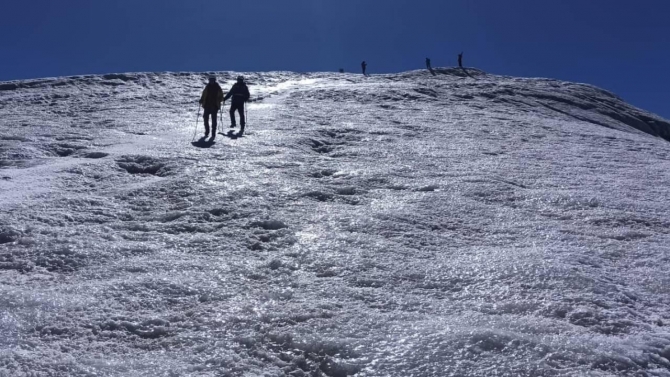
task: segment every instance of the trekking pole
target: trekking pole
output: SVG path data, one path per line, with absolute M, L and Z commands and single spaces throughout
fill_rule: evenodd
M 220 122 L 219 129 L 221 130 L 223 126 L 223 114 L 225 107 L 225 101 L 222 102 L 222 103 L 220 115 Z
M 197 129 L 199 117 L 200 109 L 200 105 L 198 105 L 198 110 L 196 120 L 195 126 L 194 133 L 192 140 L 192 142 L 194 141 L 197 133 Z

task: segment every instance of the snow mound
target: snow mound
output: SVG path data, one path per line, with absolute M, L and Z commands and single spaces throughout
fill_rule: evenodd
M 160 176 L 165 176 L 170 174 L 171 170 L 168 164 L 150 156 L 136 155 L 132 156 L 121 156 L 117 161 L 118 166 L 131 174 L 146 174 Z

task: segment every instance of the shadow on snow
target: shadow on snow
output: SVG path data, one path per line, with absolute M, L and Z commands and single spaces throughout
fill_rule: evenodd
M 207 139 L 203 136 L 198 140 L 191 143 L 194 146 L 200 148 L 208 148 L 212 147 L 215 143 L 215 141 L 211 141 Z

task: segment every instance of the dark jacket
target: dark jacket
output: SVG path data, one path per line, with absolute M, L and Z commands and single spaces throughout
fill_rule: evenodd
M 239 82 L 234 84 L 230 91 L 225 95 L 224 101 L 232 97 L 232 104 L 240 104 L 245 102 L 250 99 L 250 95 L 249 90 L 246 84 L 242 82 Z
M 216 110 L 220 109 L 223 98 L 223 92 L 219 84 L 215 82 L 209 82 L 203 91 L 201 96 L 200 103 L 204 109 L 211 110 L 217 109 Z

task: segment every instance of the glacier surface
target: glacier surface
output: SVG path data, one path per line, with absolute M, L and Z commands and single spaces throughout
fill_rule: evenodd
M 351 74 L 271 72 L 246 74 L 254 101 L 249 104 L 249 123 L 244 137 L 219 136 L 209 149 L 191 145 L 199 96 L 208 73 L 148 73 L 93 75 L 0 83 L 0 376 L 670 376 L 670 142 L 670 123 L 593 86 L 543 79 L 504 77 L 471 70 L 472 79 L 455 69 L 437 68 L 434 77 L 424 70 L 366 77 Z M 225 91 L 238 73 L 216 72 Z M 228 133 L 226 112 L 220 132 Z

